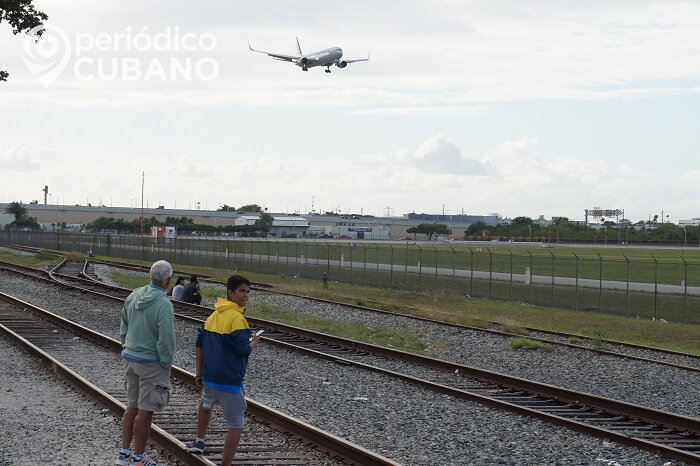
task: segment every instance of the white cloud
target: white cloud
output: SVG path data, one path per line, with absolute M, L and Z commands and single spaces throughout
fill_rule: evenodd
M 450 141 L 441 135 L 436 135 L 427 140 L 417 148 L 415 152 L 411 155 L 410 160 L 419 172 L 438 173 L 468 175 L 482 175 L 487 173 L 487 167 L 480 161 L 463 157 L 459 148 Z
M 40 164 L 36 159 L 37 151 L 19 145 L 15 145 L 5 150 L 0 149 L 0 166 L 2 166 L 3 171 L 16 172 L 34 172 L 40 170 Z

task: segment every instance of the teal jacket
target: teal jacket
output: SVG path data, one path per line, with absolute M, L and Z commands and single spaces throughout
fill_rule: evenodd
M 154 360 L 158 360 L 163 367 L 168 368 L 172 366 L 175 349 L 174 318 L 173 306 L 166 294 L 162 289 L 149 285 L 135 289 L 127 298 L 121 312 L 120 340 L 125 353 L 138 358 Z

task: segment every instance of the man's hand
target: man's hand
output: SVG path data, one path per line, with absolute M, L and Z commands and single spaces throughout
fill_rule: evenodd
M 255 332 L 252 332 L 252 336 L 250 342 L 250 347 L 253 348 L 259 342 L 261 337 L 255 334 Z
M 195 379 L 195 383 L 198 388 L 202 388 L 203 386 L 202 379 L 202 375 L 200 374 L 201 375 L 196 375 Z

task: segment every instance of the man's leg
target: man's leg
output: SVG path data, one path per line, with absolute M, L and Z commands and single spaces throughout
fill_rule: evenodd
M 200 401 L 198 412 L 197 435 L 198 438 L 204 439 L 206 434 L 211 417 L 212 413 L 204 409 L 202 404 Z
M 134 434 L 134 421 L 136 416 L 138 412 L 138 408 L 129 408 L 127 407 L 124 412 L 122 423 L 122 441 L 121 448 L 125 449 L 129 449 L 131 444 L 132 439 Z
M 241 434 L 242 429 L 239 428 L 235 429 L 228 429 L 225 441 L 221 465 L 224 466 L 230 466 L 233 460 L 240 440 Z
M 134 446 L 134 452 L 136 455 L 144 453 L 150 430 L 152 420 L 153 412 L 138 410 L 138 414 L 136 416 L 133 424 Z

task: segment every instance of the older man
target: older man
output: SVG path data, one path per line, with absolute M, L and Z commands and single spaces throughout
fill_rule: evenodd
M 149 434 L 153 413 L 162 410 L 169 401 L 169 391 L 170 371 L 175 350 L 174 317 L 173 306 L 168 298 L 165 290 L 169 289 L 173 271 L 169 263 L 161 260 L 153 264 L 150 270 L 151 284 L 134 290 L 126 299 L 121 314 L 120 340 L 123 348 L 122 356 L 125 361 L 125 372 L 127 399 L 127 405 L 122 422 L 122 444 L 116 464 L 122 466 L 154 466 L 157 464 L 144 453 Z M 134 441 L 133 458 L 131 447 L 132 437 Z

